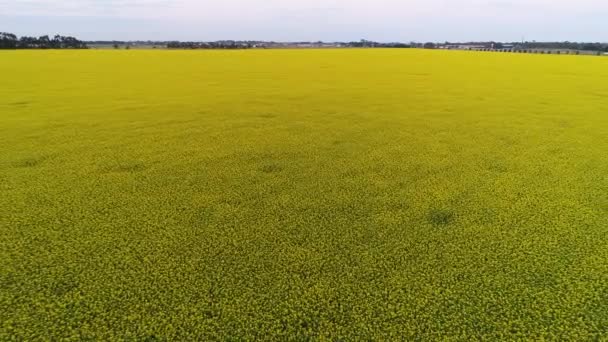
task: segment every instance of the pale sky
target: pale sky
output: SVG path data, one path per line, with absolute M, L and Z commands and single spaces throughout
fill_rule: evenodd
M 608 0 L 210 0 L 0 0 L 0 31 L 14 32 L 18 35 L 67 34 L 90 40 L 219 40 L 224 39 L 294 41 L 301 40 L 346 41 L 364 39 L 380 41 L 458 41 L 489 40 L 510 41 L 529 40 L 608 41 Z

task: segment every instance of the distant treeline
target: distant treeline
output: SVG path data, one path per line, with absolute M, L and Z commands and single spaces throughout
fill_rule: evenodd
M 25 36 L 19 38 L 15 34 L 3 32 L 0 32 L 0 49 L 84 49 L 88 48 L 86 43 L 70 36 L 55 35 L 52 39 L 47 35 L 39 37 L 38 38 Z
M 185 42 L 173 41 L 167 43 L 167 48 L 174 49 L 247 49 L 252 48 L 257 45 L 251 42 L 231 41 L 204 42 Z
M 362 41 L 356 42 L 341 43 L 342 45 L 346 47 L 364 47 L 385 48 L 410 48 L 413 46 L 410 44 L 402 43 L 398 42 L 384 43 L 377 42 L 364 40 L 360 40 Z
M 468 48 L 498 50 L 506 49 L 517 50 L 564 50 L 591 51 L 599 53 L 608 52 L 608 43 L 578 42 L 501 42 L 489 41 L 460 43 L 456 42 L 435 43 L 431 42 L 424 43 L 418 42 L 403 43 L 399 42 L 384 43 L 364 40 L 349 42 L 288 42 L 256 41 L 246 40 L 242 41 L 226 40 L 210 42 L 151 41 L 95 41 L 85 42 L 69 36 L 56 35 L 52 38 L 46 35 L 37 38 L 25 36 L 20 38 L 11 33 L 0 32 L 0 49 L 87 49 L 89 44 L 94 47 L 98 45 L 111 45 L 117 48 L 123 45 L 127 48 L 134 46 L 165 46 L 171 49 L 239 49 L 262 48 L 425 48 L 429 49 L 442 48 Z
M 591 51 L 608 52 L 608 43 L 596 43 L 562 42 L 526 42 L 524 43 L 519 43 L 520 46 L 525 49 L 559 49 L 578 50 Z
M 442 43 L 437 43 L 429 42 L 425 43 L 415 42 L 404 43 L 398 42 L 384 43 L 365 40 L 350 42 L 289 42 L 245 41 L 227 41 L 205 42 L 181 42 L 177 41 L 169 42 L 156 42 L 157 45 L 161 43 L 171 49 L 238 49 L 261 48 L 314 48 L 318 47 L 357 48 L 425 48 L 429 49 L 440 48 L 448 46 L 469 46 L 484 47 L 490 49 L 516 49 L 520 50 L 529 49 L 568 50 L 593 51 L 600 52 L 608 52 L 608 43 L 568 42 L 497 42 L 493 41 L 479 42 L 453 43 L 448 42 Z
M 356 42 L 324 42 L 320 41 L 312 42 L 295 42 L 239 41 L 227 40 L 229 41 L 201 42 L 187 42 L 173 41 L 166 44 L 167 48 L 174 49 L 239 49 L 262 48 L 317 48 L 330 47 L 363 47 L 386 48 L 411 48 L 410 44 L 396 42 L 392 43 L 382 43 L 364 40 Z
M 418 47 L 430 49 L 436 48 L 460 46 L 464 47 L 468 46 L 472 46 L 490 49 L 495 49 L 499 50 L 504 49 L 525 50 L 530 49 L 559 50 L 595 51 L 596 52 L 608 52 L 608 43 L 578 42 L 534 42 L 525 41 L 527 42 L 505 42 L 484 41 L 480 42 L 456 42 L 435 43 L 431 42 L 423 43 L 411 43 L 414 47 Z

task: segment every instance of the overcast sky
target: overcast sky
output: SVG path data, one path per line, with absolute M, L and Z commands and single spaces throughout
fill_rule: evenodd
M 9 31 L 19 35 L 68 34 L 89 40 L 103 39 L 130 40 L 201 40 L 240 39 L 290 41 L 299 40 L 354 40 L 365 39 L 381 41 L 446 41 L 497 40 L 506 41 L 533 40 L 608 41 L 608 0 L 0 0 L 0 31 Z

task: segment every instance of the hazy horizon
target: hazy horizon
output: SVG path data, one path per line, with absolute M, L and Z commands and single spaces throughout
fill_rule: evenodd
M 22 35 L 64 34 L 73 35 L 85 40 L 197 40 L 201 41 L 230 39 L 238 40 L 309 41 L 350 41 L 364 39 L 379 41 L 519 41 L 523 39 L 530 41 L 608 41 L 608 2 L 596 0 L 580 0 L 576 3 L 562 0 L 452 0 L 403 1 L 393 0 L 339 0 L 327 1 L 315 0 L 286 2 L 278 0 L 225 0 L 220 3 L 203 3 L 191 0 L 0 0 L 0 30 Z

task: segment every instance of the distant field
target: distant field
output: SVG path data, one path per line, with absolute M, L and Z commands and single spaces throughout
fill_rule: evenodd
M 193 340 L 312 339 L 349 340 L 517 339 L 608 340 L 608 58 L 414 50 L 347 50 L 177 51 L 0 51 L 0 339 Z

